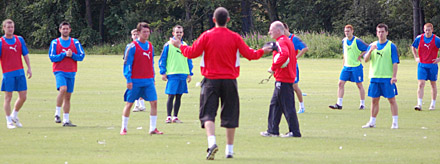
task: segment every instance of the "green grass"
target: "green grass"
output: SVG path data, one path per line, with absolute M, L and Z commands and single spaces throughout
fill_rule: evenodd
M 299 60 L 301 75 L 300 87 L 306 94 L 305 99 L 306 113 L 299 115 L 302 138 L 266 138 L 259 136 L 259 132 L 266 130 L 269 104 L 273 89 L 273 79 L 267 84 L 257 84 L 262 79 L 267 78 L 266 70 L 271 65 L 271 59 L 263 59 L 251 62 L 241 59 L 241 74 L 238 80 L 241 107 L 240 126 L 237 130 L 234 149 L 235 153 L 234 159 L 224 159 L 225 133 L 224 128 L 217 128 L 217 140 L 220 150 L 215 159 L 214 163 L 372 163 L 437 163 L 440 159 L 440 110 L 416 112 L 412 108 L 416 102 L 416 64 L 411 60 L 402 60 L 399 66 L 398 81 L 399 129 L 391 131 L 391 116 L 388 102 L 382 98 L 376 128 L 368 129 L 361 128 L 369 119 L 369 110 L 358 111 L 359 100 L 358 91 L 354 83 L 347 83 L 344 101 L 344 109 L 340 111 L 329 110 L 327 106 L 336 102 L 337 84 L 342 62 L 338 59 L 303 59 Z M 194 61 L 195 67 L 193 81 L 189 85 L 189 94 L 183 96 L 179 117 L 185 123 L 168 125 L 164 123 L 166 115 L 166 96 L 164 92 L 165 82 L 160 80 L 160 76 L 156 76 L 158 99 L 158 129 L 164 132 L 163 136 L 148 136 L 149 117 L 147 112 L 131 114 L 127 136 L 120 136 L 121 116 L 124 103 L 122 98 L 125 88 L 125 82 L 122 72 L 122 56 L 106 55 L 89 55 L 78 66 L 75 91 L 72 98 L 71 120 L 79 126 L 75 128 L 64 128 L 53 122 L 56 94 L 54 77 L 51 71 L 51 63 L 46 55 L 30 55 L 34 76 L 28 82 L 28 99 L 19 115 L 24 128 L 10 130 L 5 127 L 5 116 L 0 118 L 0 163 L 166 163 L 206 163 L 205 157 L 207 145 L 205 133 L 198 120 L 199 89 L 194 83 L 201 80 L 199 65 L 200 58 Z M 424 108 L 428 108 L 430 97 L 430 87 L 425 88 Z M 368 63 L 365 67 L 365 89 L 368 90 Z M 281 132 L 287 132 L 287 126 L 284 117 L 280 125 Z M 367 98 L 366 103 L 369 109 L 371 100 Z M 157 63 L 154 67 L 158 73 Z

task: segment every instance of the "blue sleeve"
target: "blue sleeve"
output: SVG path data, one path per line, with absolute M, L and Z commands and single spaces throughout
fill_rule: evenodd
M 159 64 L 160 74 L 162 75 L 166 74 L 167 69 L 166 71 L 167 60 L 168 54 L 169 45 L 167 42 L 164 46 L 162 53 L 159 60 Z
M 412 45 L 414 48 L 418 49 L 418 48 L 420 41 L 421 35 L 417 36 Z
M 49 50 L 49 57 L 52 63 L 53 62 L 59 62 L 63 60 L 65 58 L 66 54 L 65 52 L 60 53 L 62 54 L 57 55 L 56 53 L 57 41 L 55 40 L 54 39 L 51 43 Z
M 23 56 L 26 56 L 29 52 L 25 42 L 23 38 L 23 37 L 20 36 L 18 37 L 21 43 L 22 47 L 22 52 Z
M 391 51 L 392 55 L 391 53 L 392 62 L 393 64 L 398 63 L 400 63 L 399 58 L 398 52 L 397 48 L 393 42 L 391 45 Z
M 0 39 L 0 56 L 1 58 L 2 46 L 2 41 Z
M 155 57 L 154 52 L 154 46 L 153 45 L 151 46 L 152 50 L 152 67 L 154 75 L 153 80 L 154 81 L 155 81 L 155 77 L 154 79 L 155 75 L 154 62 L 154 55 Z
M 295 50 L 301 50 L 307 47 L 307 45 L 299 38 L 295 36 L 292 40 L 293 40 L 293 45 L 294 43 Z
M 440 39 L 437 35 L 435 38 L 435 44 L 437 48 L 440 48 Z
M 358 38 L 357 40 L 356 38 L 356 42 L 357 46 L 360 51 L 367 51 L 368 45 L 369 44 L 367 44 L 362 40 Z
M 193 65 L 192 60 L 190 59 L 188 59 L 188 64 L 190 75 L 193 76 L 193 71 L 192 73 Z
M 124 67 L 123 72 L 125 77 L 127 81 L 127 83 L 132 83 L 132 77 L 131 79 L 132 73 L 132 66 L 134 58 L 135 51 L 136 49 L 134 45 L 134 44 L 130 43 L 132 44 L 128 44 L 126 47 L 124 55 Z
M 76 53 L 72 53 L 72 57 L 71 58 L 76 61 L 83 61 L 83 60 L 85 56 L 84 50 L 83 49 L 80 43 L 77 39 L 74 39 L 74 43 L 77 50 L 77 55 Z

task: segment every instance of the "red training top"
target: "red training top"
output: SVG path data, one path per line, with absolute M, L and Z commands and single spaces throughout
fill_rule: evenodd
M 255 60 L 260 58 L 264 53 L 263 49 L 256 50 L 249 48 L 243 40 L 240 35 L 224 27 L 215 27 L 201 34 L 201 36 L 194 42 L 192 46 L 188 46 L 182 45 L 180 49 L 184 56 L 191 59 L 202 55 L 201 65 L 201 74 L 205 77 L 209 79 L 235 79 L 239 76 L 239 72 L 240 64 L 239 62 L 240 54 L 249 60 Z
M 424 34 L 422 34 L 420 40 L 418 48 L 419 58 L 420 58 L 420 62 L 426 64 L 432 64 L 437 57 L 438 52 L 439 48 L 437 46 L 436 48 L 435 41 L 436 36 L 437 35 L 433 34 L 433 38 L 430 43 L 425 43 L 424 38 Z
M 4 38 L 5 37 L 1 37 L 2 45 L 2 51 L 0 59 L 1 64 L 3 73 L 11 72 L 16 70 L 23 69 L 22 58 L 21 60 L 22 52 L 22 47 L 21 43 L 19 39 L 15 34 L 14 36 L 16 41 L 14 45 L 9 45 Z
M 282 35 L 275 40 L 277 40 L 276 44 L 278 45 L 278 51 L 273 51 L 273 61 L 272 65 L 271 70 L 274 71 L 274 76 L 277 82 L 278 81 L 288 83 L 294 83 L 296 76 L 296 70 L 297 58 L 296 60 L 297 51 L 295 51 L 294 45 L 288 37 L 284 35 Z M 282 66 L 288 61 L 286 60 L 290 60 L 289 61 L 286 67 Z
M 64 59 L 59 62 L 54 62 L 53 65 L 53 72 L 59 71 L 68 72 L 77 72 L 77 61 L 74 60 L 70 57 L 65 57 Z M 69 47 L 63 47 L 59 39 L 60 38 L 57 38 L 57 42 L 56 53 L 58 55 L 62 53 L 63 52 L 67 52 L 70 48 L 71 52 L 76 54 L 77 52 L 74 42 L 72 37 L 71 40 Z
M 153 59 L 152 46 L 151 42 L 148 42 L 149 46 L 148 50 L 143 50 L 137 41 L 133 41 L 134 46 L 135 44 L 136 51 L 135 51 L 133 63 L 132 68 L 132 79 L 139 79 L 154 78 Z

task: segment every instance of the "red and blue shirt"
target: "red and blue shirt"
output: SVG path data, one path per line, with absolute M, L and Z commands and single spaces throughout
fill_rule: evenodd
M 68 37 L 70 38 L 64 41 L 61 37 L 56 39 L 52 40 L 51 45 L 49 51 L 49 57 L 50 59 L 53 63 L 53 72 L 61 72 L 67 77 L 75 77 L 77 70 L 77 61 L 81 61 L 84 59 L 85 55 L 84 51 L 80 43 L 77 39 Z M 66 57 L 66 52 L 70 49 L 72 52 L 72 56 L 70 57 Z
M 25 56 L 29 53 L 24 40 L 21 36 L 18 36 L 14 35 L 13 38 L 6 38 L 5 36 L 1 37 L 0 42 L 0 60 L 2 68 L 3 73 L 3 77 L 13 77 L 18 76 L 25 75 L 23 68 L 22 60 L 21 56 Z
M 151 43 L 147 41 L 143 43 L 138 40 L 136 40 L 126 46 L 124 57 L 124 75 L 128 83 L 139 84 L 145 84 L 145 82 L 150 81 L 154 78 L 155 74 L 153 64 L 154 66 L 154 49 Z
M 438 51 L 440 47 L 440 38 L 433 34 L 432 36 L 428 38 L 423 34 L 420 34 L 415 40 L 412 45 L 414 48 L 418 49 L 419 59 L 420 59 L 420 63 L 425 64 L 431 64 L 435 62 L 433 60 L 437 58 L 438 55 Z M 434 38 L 434 42 L 433 40 Z

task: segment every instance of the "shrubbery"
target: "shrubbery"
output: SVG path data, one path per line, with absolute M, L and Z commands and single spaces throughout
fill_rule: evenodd
M 301 40 L 307 44 L 309 51 L 302 57 L 307 58 L 342 58 L 342 41 L 343 37 L 332 34 L 324 32 L 297 32 L 294 34 L 301 38 Z M 91 46 L 90 48 L 85 48 L 86 54 L 107 55 L 123 55 L 126 45 L 132 40 L 128 36 L 125 38 L 121 38 L 121 41 L 115 44 L 108 44 Z M 267 35 L 262 35 L 256 32 L 255 32 L 242 36 L 246 44 L 255 49 L 260 48 L 267 42 L 274 40 Z M 159 31 L 151 33 L 149 40 L 154 46 L 155 50 L 154 54 L 157 56 L 161 54 L 164 44 L 168 41 L 170 36 L 166 36 Z M 404 58 L 413 56 L 410 50 L 410 47 L 412 43 L 412 40 L 406 39 L 394 40 L 390 38 L 397 47 L 400 56 Z M 360 36 L 360 38 L 369 44 L 377 40 L 377 36 Z M 36 50 L 35 52 L 31 50 L 31 53 L 45 52 L 41 50 Z M 185 41 L 191 45 L 193 41 Z M 89 40 L 89 42 L 95 42 L 90 40 Z M 82 40 L 79 41 L 83 42 Z

